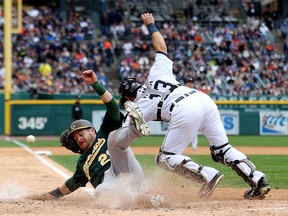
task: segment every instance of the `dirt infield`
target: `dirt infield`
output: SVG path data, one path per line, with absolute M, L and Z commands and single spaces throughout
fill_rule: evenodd
M 45 215 L 49 216 L 62 215 L 76 216 L 83 215 L 117 215 L 121 216 L 128 215 L 146 216 L 179 215 L 212 215 L 230 216 L 239 215 L 243 216 L 262 215 L 278 216 L 287 215 L 288 209 L 288 191 L 284 190 L 274 189 L 270 192 L 265 200 L 257 201 L 248 201 L 243 199 L 242 195 L 245 189 L 225 188 L 218 187 L 210 198 L 205 200 L 200 200 L 197 196 L 198 188 L 187 182 L 175 185 L 169 181 L 165 181 L 169 176 L 159 178 L 157 169 L 154 174 L 149 174 L 148 193 L 155 194 L 160 194 L 164 196 L 164 203 L 159 207 L 155 207 L 148 203 L 140 200 L 134 202 L 125 200 L 126 198 L 117 198 L 109 196 L 100 202 L 84 189 L 78 190 L 68 196 L 64 197 L 59 200 L 45 201 L 38 201 L 27 199 L 28 195 L 49 191 L 61 185 L 66 177 L 71 175 L 70 172 L 52 161 L 46 155 L 34 155 L 32 151 L 41 150 L 48 150 L 55 154 L 63 154 L 69 152 L 59 148 L 39 149 L 9 148 L 0 148 L 0 162 L 1 166 L 0 183 L 0 215 L 18 215 L 16 216 Z M 247 154 L 288 154 L 288 148 L 265 148 L 248 148 L 238 149 Z M 158 152 L 158 148 L 144 148 L 146 149 L 133 148 L 134 152 L 154 154 Z M 209 153 L 208 148 L 200 148 L 192 154 L 204 154 Z

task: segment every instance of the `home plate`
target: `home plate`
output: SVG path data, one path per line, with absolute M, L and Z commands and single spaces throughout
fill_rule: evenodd
M 52 155 L 52 152 L 51 151 L 43 150 L 40 150 L 33 152 L 37 155 L 48 155 L 46 156 Z

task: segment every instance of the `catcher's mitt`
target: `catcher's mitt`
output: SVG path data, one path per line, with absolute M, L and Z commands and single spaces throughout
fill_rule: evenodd
M 60 136 L 60 140 L 61 146 L 63 146 L 68 149 L 75 153 L 79 153 L 79 154 L 83 153 L 83 152 L 78 145 L 74 139 L 68 137 L 69 133 L 69 130 L 67 129 L 63 131 Z

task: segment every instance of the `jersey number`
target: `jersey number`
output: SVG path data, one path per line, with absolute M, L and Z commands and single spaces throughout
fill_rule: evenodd
M 167 91 L 171 92 L 178 86 L 171 83 L 162 81 L 163 80 L 157 80 L 154 85 L 154 88 L 152 89 L 159 90 L 159 86 L 161 85 L 162 89 L 166 89 Z M 161 95 L 155 93 L 151 93 L 150 95 L 149 93 L 149 99 L 152 99 L 156 97 L 161 97 Z
M 98 158 L 99 163 L 103 166 L 108 162 L 111 160 L 108 158 L 108 154 L 109 154 L 107 149 L 106 154 L 105 153 L 101 154 Z

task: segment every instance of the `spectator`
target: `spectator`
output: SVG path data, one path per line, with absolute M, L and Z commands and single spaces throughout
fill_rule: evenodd
M 189 0 L 186 6 L 183 11 L 184 15 L 187 21 L 188 20 L 192 20 L 192 19 L 194 16 L 194 11 L 193 2 L 190 0 Z
M 280 18 L 279 13 L 277 10 L 275 10 L 271 12 L 271 16 L 273 24 L 272 22 L 272 25 L 273 29 L 279 29 L 280 25 L 279 20 L 280 22 Z
M 261 15 L 259 14 L 258 13 L 255 8 L 255 5 L 252 3 L 251 2 L 246 12 L 247 20 L 247 25 L 249 29 L 252 24 L 251 23 L 253 19 L 253 18 L 258 17 Z
M 134 45 L 130 42 L 132 41 L 126 40 L 123 45 L 122 48 L 124 51 L 125 56 L 130 56 L 132 52 L 133 46 Z
M 280 32 L 281 30 L 282 36 L 285 40 L 286 39 L 288 34 L 288 17 L 287 15 L 286 19 L 285 19 L 280 27 Z
M 113 57 L 112 44 L 110 40 L 108 38 L 104 43 L 104 47 L 105 57 L 106 65 L 107 67 L 111 67 L 111 66 L 113 63 Z
M 269 7 L 266 7 L 266 10 L 263 12 L 262 16 L 264 21 L 266 25 L 269 29 L 270 30 L 272 30 L 272 25 L 273 21 L 271 12 L 270 11 Z

